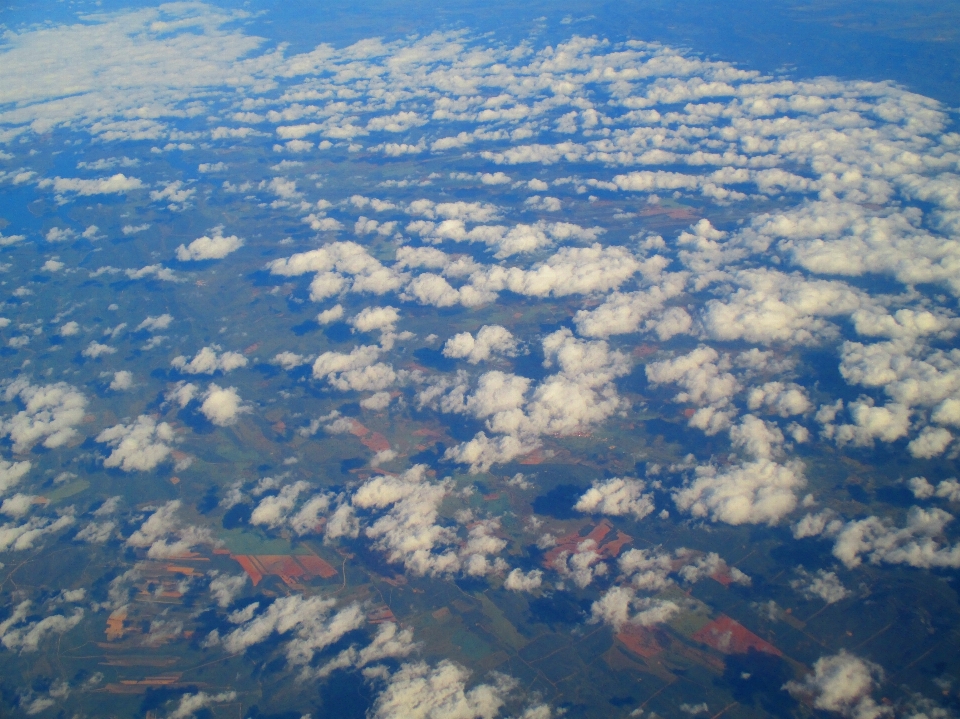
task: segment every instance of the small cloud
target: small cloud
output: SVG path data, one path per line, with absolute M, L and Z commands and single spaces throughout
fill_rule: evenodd
M 176 251 L 176 258 L 181 261 L 196 261 L 216 259 L 221 259 L 244 245 L 243 240 L 234 235 L 224 237 L 221 233 L 223 228 L 215 228 L 212 237 L 204 236 L 196 239 L 187 246 L 181 244 Z

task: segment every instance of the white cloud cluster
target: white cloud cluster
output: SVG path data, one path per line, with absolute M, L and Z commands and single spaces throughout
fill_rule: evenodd
M 504 436 L 491 438 L 479 432 L 474 439 L 447 450 L 446 458 L 471 465 L 471 471 L 486 471 L 492 464 L 508 461 L 537 447 L 542 434 L 567 435 L 582 431 L 610 416 L 622 406 L 613 381 L 629 372 L 629 361 L 622 353 L 610 350 L 606 340 L 586 341 L 576 338 L 569 329 L 561 329 L 545 337 L 542 342 L 545 367 L 559 370 L 536 385 L 527 399 L 531 383 L 529 379 L 500 371 L 489 371 L 480 376 L 475 390 L 470 394 L 466 376 L 461 374 L 452 382 L 443 379 L 420 392 L 418 399 L 421 405 L 433 405 L 444 412 L 467 413 L 484 420 L 489 431 Z
M 643 481 L 630 478 L 613 478 L 593 482 L 593 486 L 582 495 L 573 507 L 578 512 L 615 516 L 631 516 L 640 521 L 655 510 L 652 494 L 643 492 L 647 485 Z
M 260 602 L 255 602 L 229 615 L 228 619 L 237 627 L 221 636 L 215 630 L 206 640 L 207 645 L 219 643 L 231 654 L 244 652 L 250 647 L 268 640 L 275 634 L 286 638 L 284 653 L 289 664 L 296 667 L 306 667 L 319 652 L 338 641 L 346 634 L 363 626 L 365 622 L 365 613 L 359 604 L 353 603 L 336 612 L 331 611 L 336 604 L 336 599 L 317 596 L 309 597 L 294 594 L 277 599 L 259 613 Z
M 504 674 L 495 674 L 493 684 L 480 683 L 467 690 L 469 671 L 449 660 L 444 660 L 433 667 L 424 662 L 406 663 L 388 677 L 386 685 L 379 695 L 370 713 L 371 719 L 390 719 L 394 717 L 408 717 L 412 719 L 429 719 L 433 717 L 457 717 L 463 719 L 497 719 L 517 685 L 517 681 Z M 527 707 L 520 719 L 550 719 L 552 712 L 546 704 L 537 704 Z
M 809 701 L 815 709 L 835 712 L 851 719 L 876 719 L 893 714 L 892 709 L 876 703 L 870 695 L 883 679 L 883 672 L 879 666 L 851 654 L 844 649 L 834 655 L 821 657 L 814 663 L 813 672 L 800 681 L 791 680 L 783 686 L 792 696 Z
M 18 399 L 23 406 L 22 410 L 0 421 L 0 436 L 10 437 L 14 451 L 20 453 L 27 451 L 40 442 L 46 448 L 62 447 L 79 435 L 75 426 L 81 423 L 85 414 L 87 399 L 77 388 L 62 382 L 46 385 L 33 385 L 25 378 L 21 377 L 8 384 L 4 391 L 4 399 L 8 402 Z
M 51 614 L 39 620 L 30 621 L 32 601 L 26 600 L 16 606 L 9 618 L 0 624 L 0 642 L 7 650 L 22 653 L 30 653 L 39 651 L 41 642 L 51 635 L 61 635 L 78 625 L 84 616 L 84 610 L 80 608 L 75 609 L 72 615 Z
M 732 399 L 741 389 L 742 385 L 730 371 L 733 366 L 729 356 L 718 353 L 714 348 L 702 345 L 695 350 L 673 359 L 653 362 L 645 366 L 645 371 L 648 381 L 654 386 L 671 383 L 684 389 L 674 397 L 674 401 L 698 405 L 699 409 L 691 416 L 689 424 L 704 430 L 708 434 L 714 434 L 728 427 L 735 412 L 730 406 Z
M 960 482 L 955 478 L 950 478 L 942 480 L 935 486 L 923 477 L 915 477 L 910 479 L 907 483 L 914 496 L 919 499 L 927 499 L 933 497 L 942 498 L 952 502 L 960 502 Z
M 313 364 L 312 373 L 314 378 L 326 380 L 333 387 L 341 391 L 378 391 L 383 390 L 395 383 L 400 375 L 389 364 L 377 361 L 383 350 L 376 345 L 360 345 L 348 353 L 329 351 L 320 354 Z
M 318 302 L 337 295 L 344 291 L 365 292 L 380 295 L 400 289 L 403 279 L 398 273 L 382 264 L 369 254 L 365 248 L 355 242 L 334 242 L 318 249 L 270 262 L 267 266 L 271 273 L 283 276 L 297 276 L 305 274 L 315 274 L 310 286 L 310 299 Z
M 36 516 L 31 518 L 23 524 L 9 523 L 0 526 L 0 551 L 21 551 L 33 549 L 37 542 L 45 536 L 56 533 L 74 524 L 76 520 L 71 512 L 65 512 L 55 519 Z
M 828 604 L 832 604 L 852 596 L 852 592 L 845 587 L 834 572 L 821 569 L 811 574 L 801 567 L 797 567 L 798 578 L 790 581 L 790 586 L 808 599 L 819 598 Z
M 623 553 L 618 560 L 619 574 L 615 584 L 603 593 L 599 599 L 592 604 L 590 621 L 609 624 L 618 632 L 626 623 L 647 626 L 667 621 L 682 610 L 676 602 L 654 596 L 675 581 L 671 575 L 675 575 L 687 584 L 692 584 L 705 577 L 723 574 L 732 581 L 741 584 L 750 584 L 750 578 L 734 567 L 728 567 L 716 553 L 704 554 L 681 548 L 672 554 L 655 550 L 633 549 Z
M 171 451 L 170 443 L 175 439 L 173 428 L 165 422 L 158 423 L 149 415 L 140 415 L 131 425 L 118 424 L 99 433 L 96 438 L 97 442 L 108 444 L 114 450 L 104 461 L 104 467 L 116 467 L 128 472 L 135 471 L 148 471 L 153 469 L 167 458 Z
M 4 494 L 17 485 L 32 467 L 32 462 L 26 461 L 11 462 L 0 458 L 0 495 Z
M 212 236 L 202 236 L 194 240 L 188 245 L 181 244 L 176 251 L 176 258 L 181 261 L 197 261 L 217 259 L 221 259 L 243 246 L 244 241 L 235 235 L 223 236 L 221 227 L 216 229 Z
M 495 355 L 510 357 L 515 356 L 517 351 L 517 340 L 507 329 L 499 325 L 484 325 L 477 332 L 475 337 L 468 332 L 459 333 L 448 339 L 444 345 L 442 352 L 444 356 L 452 358 L 465 358 L 469 364 L 474 364 L 491 359 Z
M 364 535 L 373 541 L 376 548 L 385 553 L 389 562 L 402 562 L 406 570 L 418 575 L 439 575 L 458 572 L 463 563 L 452 545 L 456 543 L 456 532 L 451 528 L 437 524 L 440 504 L 452 489 L 450 481 L 429 482 L 424 465 L 416 465 L 401 475 L 376 477 L 367 481 L 354 492 L 351 498 L 352 505 L 359 509 L 386 512 L 364 530 Z
M 217 704 L 236 701 L 237 695 L 235 691 L 229 691 L 211 694 L 202 691 L 195 694 L 184 694 L 173 711 L 168 715 L 168 719 L 193 719 L 197 712 Z
M 131 547 L 146 549 L 148 557 L 154 559 L 174 558 L 189 553 L 192 547 L 202 544 L 215 545 L 216 543 L 208 529 L 194 526 L 182 527 L 177 515 L 182 504 L 180 500 L 171 500 L 155 510 L 143 523 L 140 528 L 133 532 L 126 540 L 126 544 Z
M 762 458 L 721 469 L 712 465 L 697 466 L 692 479 L 673 492 L 673 499 L 678 509 L 697 518 L 706 518 L 734 525 L 747 524 L 763 524 L 774 525 L 795 509 L 798 501 L 795 492 L 806 484 L 802 464 L 796 461 L 780 464 L 769 459 Z
M 369 644 L 358 649 L 354 643 L 312 673 L 304 669 L 301 673 L 301 677 L 311 677 L 322 678 L 339 669 L 362 669 L 376 662 L 386 659 L 397 659 L 407 656 L 420 646 L 413 641 L 413 632 L 409 628 L 400 630 L 394 622 L 383 622 L 379 627 L 377 632 Z M 364 672 L 369 677 L 381 674 L 386 667 L 376 667 Z
M 203 347 L 191 360 L 181 354 L 170 361 L 172 366 L 182 373 L 189 374 L 213 374 L 219 371 L 224 373 L 247 366 L 248 362 L 247 358 L 241 353 L 232 351 L 221 352 L 221 348 L 217 345 Z
M 236 424 L 241 414 L 252 412 L 252 406 L 244 404 L 236 388 L 232 387 L 223 388 L 212 382 L 207 389 L 201 396 L 202 402 L 199 410 L 209 421 L 218 426 L 224 427 Z
M 872 564 L 904 564 L 916 567 L 960 567 L 960 544 L 944 545 L 942 538 L 947 524 L 955 518 L 944 510 L 937 508 L 927 510 L 913 506 L 907 513 L 905 525 L 901 528 L 894 526 L 892 522 L 873 516 L 860 520 L 851 520 L 839 528 L 835 526 L 825 529 L 836 536 L 833 554 L 849 568 L 859 566 L 865 558 Z

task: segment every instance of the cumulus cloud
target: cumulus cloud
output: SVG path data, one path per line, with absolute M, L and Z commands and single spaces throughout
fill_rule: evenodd
M 147 415 L 141 415 L 130 425 L 119 424 L 104 430 L 96 437 L 96 442 L 105 443 L 114 449 L 104 461 L 104 467 L 116 467 L 128 472 L 133 471 L 150 471 L 167 458 L 171 451 L 170 444 L 175 436 L 172 427 L 164 422 L 157 423 L 153 418 Z
M 182 355 L 176 357 L 170 362 L 172 366 L 182 373 L 191 374 L 213 374 L 219 371 L 224 373 L 247 366 L 248 360 L 243 354 L 233 351 L 221 352 L 221 348 L 217 345 L 203 347 L 191 360 Z
M 53 614 L 36 621 L 30 621 L 32 601 L 25 600 L 15 607 L 10 617 L 0 624 L 0 641 L 7 650 L 23 653 L 38 652 L 41 643 L 51 635 L 61 635 L 78 625 L 84 616 L 84 610 L 78 607 L 71 615 Z
M 202 236 L 194 240 L 188 245 L 181 244 L 176 251 L 176 258 L 181 261 L 195 261 L 221 259 L 243 246 L 243 240 L 234 235 L 224 236 L 221 228 L 217 228 L 212 236 Z
M 504 588 L 512 591 L 523 592 L 530 592 L 539 588 L 542 584 L 543 571 L 539 570 L 532 570 L 526 573 L 517 568 L 512 570 L 507 576 L 504 582 Z
M 231 605 L 242 592 L 248 583 L 249 579 L 247 574 L 243 573 L 238 575 L 224 575 L 218 574 L 210 581 L 209 590 L 220 608 L 225 608 Z
M 97 359 L 103 356 L 117 353 L 117 348 L 94 341 L 91 341 L 87 347 L 81 352 L 82 356 L 92 359 Z
M 33 549 L 42 538 L 73 525 L 76 521 L 72 513 L 66 512 L 55 519 L 47 517 L 33 517 L 23 524 L 9 523 L 0 526 L 0 551 L 21 551 Z
M 192 719 L 200 711 L 221 703 L 234 702 L 237 696 L 236 692 L 230 691 L 211 694 L 202 691 L 195 694 L 184 694 L 173 711 L 168 715 L 168 719 Z
M 638 520 L 642 519 L 655 510 L 652 494 L 642 492 L 647 487 L 643 481 L 629 478 L 612 478 L 604 481 L 595 481 L 590 489 L 579 498 L 573 508 L 578 512 L 616 516 L 631 516 Z
M 120 370 L 122 371 L 115 372 L 109 386 L 110 389 L 116 391 L 124 391 L 131 388 L 133 385 L 133 376 L 131 372 L 126 370 Z
M 399 310 L 389 306 L 385 307 L 366 307 L 348 322 L 358 331 L 365 332 L 378 330 L 381 331 L 392 331 L 400 316 Z
M 124 194 L 130 191 L 145 187 L 140 179 L 133 177 L 128 177 L 121 172 L 110 177 L 90 180 L 86 179 L 56 177 L 52 179 L 44 179 L 37 184 L 41 187 L 52 187 L 56 193 L 61 195 L 71 193 L 82 196 L 88 196 L 102 194 Z
M 422 719 L 430 717 L 455 716 L 465 719 L 494 719 L 498 717 L 511 692 L 516 686 L 516 681 L 505 675 L 496 675 L 493 684 L 478 684 L 467 690 L 469 671 L 447 659 L 433 667 L 423 662 L 404 664 L 387 680 L 387 684 L 378 696 L 371 713 L 371 719 L 386 719 L 400 716 Z M 549 719 L 551 713 L 547 707 L 541 705 L 535 710 L 530 710 L 524 715 L 541 719 Z
M 927 510 L 913 506 L 907 513 L 905 526 L 897 528 L 892 522 L 873 516 L 860 520 L 852 520 L 840 526 L 830 528 L 836 535 L 833 554 L 849 568 L 857 567 L 866 559 L 872 564 L 904 564 L 916 567 L 960 567 L 960 545 L 945 545 L 942 540 L 946 525 L 955 518 L 944 510 L 937 508 Z
M 229 653 L 239 653 L 276 635 L 285 638 L 284 653 L 290 665 L 303 667 L 308 664 L 318 652 L 335 643 L 346 634 L 361 627 L 365 621 L 364 613 L 359 604 L 354 603 L 336 612 L 331 612 L 337 600 L 318 596 L 306 597 L 296 594 L 279 598 L 258 613 L 259 601 L 249 605 L 243 610 L 237 610 L 228 619 L 238 626 L 218 639 Z
M 315 678 L 322 678 L 339 669 L 361 669 L 375 662 L 390 658 L 395 659 L 405 657 L 419 647 L 413 640 L 413 632 L 410 628 L 401 630 L 392 622 L 385 622 L 380 625 L 376 634 L 369 644 L 358 649 L 355 643 L 312 673 Z M 302 678 L 312 674 L 304 669 L 301 673 Z M 374 674 L 367 673 L 371 678 Z M 378 668 L 373 669 L 379 673 Z
M 192 547 L 202 544 L 213 545 L 218 544 L 208 529 L 195 526 L 182 526 L 177 516 L 181 504 L 181 500 L 172 500 L 158 508 L 144 521 L 142 525 L 127 538 L 126 544 L 131 547 L 147 549 L 147 557 L 154 559 L 171 559 L 188 554 Z
M 10 437 L 14 451 L 21 454 L 39 443 L 51 449 L 63 446 L 78 436 L 75 426 L 82 422 L 88 400 L 77 388 L 62 382 L 43 386 L 33 385 L 25 378 L 20 378 L 7 385 L 4 391 L 4 399 L 9 402 L 18 399 L 24 409 L 13 415 L 0 420 L 0 436 Z
M 482 361 L 489 360 L 493 355 L 515 356 L 517 349 L 517 339 L 505 328 L 498 325 L 485 325 L 479 329 L 475 337 L 468 332 L 460 333 L 447 340 L 442 351 L 444 356 L 454 358 L 464 358 L 471 364 L 476 364 Z
M 627 623 L 645 626 L 666 622 L 680 611 L 680 607 L 673 601 L 640 596 L 631 587 L 615 586 L 604 592 L 600 599 L 592 603 L 590 621 L 610 624 L 617 632 Z
M 792 696 L 809 701 L 817 709 L 835 712 L 852 719 L 876 719 L 883 716 L 892 716 L 892 709 L 877 704 L 870 695 L 876 689 L 883 677 L 882 669 L 877 665 L 842 650 L 836 654 L 819 658 L 814 664 L 813 672 L 800 681 L 792 680 L 783 686 Z
M 723 469 L 707 464 L 695 468 L 694 477 L 672 493 L 677 508 L 698 518 L 708 518 L 734 525 L 747 524 L 776 524 L 796 507 L 797 499 L 795 492 L 805 485 L 802 465 L 795 460 L 783 465 L 764 458 Z
M 11 489 L 20 483 L 23 477 L 29 472 L 32 467 L 32 463 L 28 461 L 11 462 L 0 458 L 0 495 L 4 494 Z
M 304 491 L 308 490 L 310 485 L 302 480 L 282 488 L 279 494 L 263 498 L 251 514 L 250 523 L 256 525 L 262 525 L 271 528 L 276 528 L 285 523 L 289 514 L 296 504 L 298 498 Z
M 852 592 L 845 587 L 834 572 L 821 569 L 811 574 L 801 567 L 797 567 L 798 578 L 790 581 L 790 586 L 808 599 L 819 598 L 828 604 L 832 604 L 852 596 Z
M 359 391 L 377 391 L 384 390 L 395 382 L 398 376 L 391 365 L 377 361 L 382 351 L 380 347 L 368 345 L 356 346 L 349 354 L 330 351 L 320 354 L 312 366 L 313 378 L 326 380 L 330 385 L 342 391 L 354 390 Z
M 222 388 L 215 384 L 211 383 L 206 391 L 201 395 L 202 403 L 200 407 L 200 412 L 215 425 L 223 427 L 235 424 L 241 414 L 251 412 L 252 408 L 248 405 L 244 405 L 235 387 Z

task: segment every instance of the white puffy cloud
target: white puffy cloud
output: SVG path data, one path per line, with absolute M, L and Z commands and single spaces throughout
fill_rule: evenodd
M 115 372 L 109 386 L 110 389 L 116 391 L 124 391 L 131 388 L 133 385 L 133 376 L 131 372 L 126 370 L 120 370 L 122 371 Z
M 314 362 L 312 370 L 314 378 L 326 380 L 332 386 L 342 391 L 354 390 L 359 391 L 375 391 L 384 390 L 395 382 L 399 376 L 390 365 L 377 361 L 382 351 L 380 347 L 369 345 L 362 345 L 354 348 L 350 353 L 324 352 Z
M 366 307 L 348 322 L 358 331 L 363 332 L 368 332 L 377 330 L 384 331 L 392 331 L 400 316 L 399 310 L 390 306 L 385 307 Z
M 865 301 L 860 292 L 842 282 L 806 279 L 801 274 L 790 274 L 768 269 L 746 269 L 735 272 L 731 278 L 739 288 L 723 300 L 711 300 L 707 302 L 702 318 L 705 333 L 710 338 L 727 341 L 740 339 L 765 344 L 777 343 L 806 344 L 818 342 L 836 337 L 839 330 L 826 318 L 852 314 Z
M 497 437 L 489 437 L 483 432 L 479 432 L 473 439 L 446 450 L 444 458 L 463 464 L 467 464 L 471 473 L 487 472 L 492 465 L 505 463 L 530 452 L 538 447 L 539 443 L 533 439 L 526 439 L 509 435 Z
M 125 471 L 148 471 L 153 469 L 169 456 L 171 449 L 170 444 L 175 436 L 172 428 L 165 422 L 158 423 L 149 415 L 141 415 L 130 425 L 119 424 L 100 432 L 96 438 L 97 442 L 108 444 L 114 450 L 104 461 L 104 467 L 117 467 Z
M 73 193 L 82 196 L 88 196 L 102 194 L 121 194 L 145 187 L 140 179 L 133 177 L 128 177 L 121 172 L 110 177 L 91 180 L 85 179 L 56 177 L 52 179 L 41 180 L 38 184 L 41 188 L 52 186 L 57 194 Z
M 938 508 L 927 510 L 913 506 L 907 513 L 905 526 L 899 529 L 889 521 L 873 516 L 860 520 L 852 520 L 838 528 L 831 529 L 837 535 L 832 553 L 849 568 L 859 566 L 865 557 L 871 564 L 904 564 L 916 567 L 960 567 L 960 544 L 946 547 L 940 540 L 947 524 L 955 519 L 952 515 Z
M 260 613 L 254 613 L 259 607 L 259 602 L 255 602 L 242 610 L 238 610 L 229 618 L 237 627 L 219 639 L 229 653 L 239 653 L 277 634 L 287 639 L 284 646 L 284 652 L 288 662 L 294 666 L 306 666 L 317 653 L 336 642 L 347 633 L 361 627 L 365 620 L 364 613 L 359 604 L 351 604 L 335 613 L 331 611 L 336 604 L 336 599 L 317 596 L 309 597 L 293 594 L 276 600 Z
M 193 526 L 182 527 L 176 515 L 181 506 L 180 500 L 172 500 L 158 508 L 145 520 L 141 527 L 130 535 L 125 542 L 128 546 L 147 549 L 147 557 L 153 559 L 167 559 L 179 557 L 189 553 L 193 547 L 201 544 L 212 545 L 218 544 L 209 530 L 203 527 Z
M 463 563 L 452 545 L 456 536 L 452 529 L 437 524 L 440 503 L 451 490 L 450 481 L 431 482 L 426 478 L 426 466 L 416 465 L 401 475 L 376 477 L 367 481 L 354 492 L 350 502 L 358 509 L 386 511 L 363 531 L 365 536 L 373 541 L 375 548 L 385 552 L 388 562 L 402 562 L 407 570 L 417 575 L 441 575 L 459 571 Z
M 51 635 L 61 635 L 78 625 L 84 616 L 83 608 L 77 608 L 72 615 L 53 614 L 37 621 L 25 622 L 32 613 L 30 609 L 32 603 L 27 599 L 15 607 L 10 617 L 0 624 L 0 641 L 7 650 L 23 653 L 30 653 L 39 651 L 41 642 Z
M 498 371 L 487 372 L 480 376 L 475 391 L 470 395 L 465 375 L 459 375 L 455 382 L 442 381 L 421 392 L 417 398 L 421 405 L 432 405 L 445 412 L 463 412 L 485 420 L 488 430 L 505 436 L 491 438 L 482 431 L 469 441 L 448 449 L 445 458 L 471 465 L 471 472 L 486 471 L 492 464 L 506 462 L 537 447 L 542 434 L 573 434 L 605 419 L 618 410 L 622 403 L 613 381 L 629 372 L 629 361 L 622 353 L 610 350 L 606 341 L 586 341 L 575 338 L 569 329 L 561 329 L 543 338 L 544 366 L 559 370 L 534 387 L 527 400 L 530 379 Z
M 212 383 L 203 394 L 200 412 L 215 425 L 222 426 L 229 426 L 237 422 L 241 414 L 251 412 L 252 408 L 248 405 L 244 405 L 235 387 L 222 388 Z
M 23 524 L 10 523 L 0 526 L 0 551 L 21 551 L 33 549 L 38 541 L 47 535 L 56 533 L 65 528 L 73 525 L 76 521 L 72 513 L 67 512 L 55 519 L 44 517 L 33 517 Z
M 885 442 L 893 442 L 907 435 L 909 431 L 910 421 L 910 411 L 908 407 L 893 401 L 882 407 L 874 406 L 872 399 L 862 398 L 849 404 L 848 410 L 853 420 L 853 424 L 825 425 L 823 432 L 824 436 L 835 439 L 839 445 L 852 444 L 856 446 L 872 446 L 876 439 Z
M 220 703 L 235 702 L 237 695 L 235 691 L 229 691 L 211 694 L 202 691 L 195 694 L 183 694 L 175 709 L 168 715 L 168 719 L 193 719 L 199 711 Z
M 78 323 L 74 321 L 69 321 L 62 325 L 58 333 L 60 336 L 67 337 L 77 335 L 80 331 L 80 327 Z
M 103 356 L 113 354 L 117 352 L 117 349 L 111 346 L 93 341 L 91 341 L 87 347 L 81 352 L 82 356 L 92 359 L 97 359 Z
M 808 599 L 819 598 L 828 604 L 832 604 L 852 596 L 852 592 L 845 587 L 835 573 L 822 569 L 812 574 L 798 566 L 797 570 L 798 578 L 790 582 L 790 586 Z
M 953 439 L 953 435 L 946 429 L 930 427 L 929 426 L 922 429 L 917 437 L 907 444 L 907 448 L 911 455 L 917 458 L 928 459 L 943 454 Z
M 17 485 L 32 467 L 32 463 L 29 461 L 10 462 L 0 458 L 0 495 L 4 494 Z
M 173 316 L 167 313 L 156 316 L 149 316 L 142 321 L 134 330 L 137 331 L 146 330 L 151 333 L 161 331 L 167 329 L 173 321 Z
M 360 405 L 361 407 L 375 411 L 380 411 L 386 409 L 389 405 L 392 399 L 390 393 L 386 392 L 378 392 L 360 401 Z
M 13 443 L 14 452 L 21 453 L 27 451 L 39 442 L 46 448 L 57 448 L 73 440 L 78 434 L 74 427 L 82 422 L 87 404 L 87 399 L 77 388 L 62 382 L 43 386 L 33 385 L 25 378 L 20 378 L 7 385 L 4 392 L 4 399 L 9 402 L 18 398 L 24 409 L 0 421 L 0 436 L 8 436 Z
M 322 311 L 317 315 L 316 320 L 320 325 L 328 325 L 340 320 L 344 315 L 344 308 L 339 303 L 332 308 Z
M 224 575 L 218 574 L 212 579 L 209 585 L 209 591 L 216 601 L 219 607 L 225 608 L 231 605 L 245 588 L 249 581 L 248 575 L 244 573 L 237 575 Z
M 796 507 L 797 499 L 795 492 L 805 485 L 802 465 L 794 460 L 783 465 L 765 458 L 722 469 L 709 464 L 695 468 L 694 477 L 672 493 L 677 508 L 698 518 L 707 518 L 735 525 L 746 524 L 776 524 Z
M 945 479 L 935 486 L 928 481 L 923 477 L 915 477 L 908 480 L 907 484 L 916 498 L 921 499 L 928 499 L 934 497 L 947 499 L 948 501 L 955 502 L 960 501 L 960 483 L 954 478 Z
M 643 494 L 646 484 L 640 480 L 628 478 L 612 478 L 601 481 L 595 481 L 590 489 L 581 496 L 574 506 L 575 510 L 585 513 L 618 516 L 630 515 L 639 521 L 654 511 L 652 494 Z
M 282 488 L 278 495 L 264 497 L 251 514 L 250 523 L 256 525 L 262 525 L 271 528 L 277 528 L 286 522 L 290 513 L 296 505 L 298 497 L 311 486 L 302 480 Z
M 640 596 L 629 586 L 614 586 L 603 593 L 601 597 L 592 604 L 590 621 L 610 624 L 617 632 L 627 623 L 643 626 L 649 626 L 667 621 L 680 612 L 680 607 L 673 601 Z
M 514 356 L 517 350 L 517 340 L 507 329 L 499 325 L 485 325 L 478 330 L 476 338 L 468 332 L 460 333 L 448 339 L 443 348 L 443 355 L 452 358 L 465 358 L 471 365 L 490 359 L 493 355 Z
M 199 389 L 195 384 L 184 381 L 179 381 L 172 386 L 172 388 L 165 393 L 164 397 L 167 402 L 175 402 L 180 408 L 184 408 L 188 404 L 197 396 Z
M 836 654 L 819 658 L 814 664 L 814 671 L 801 681 L 791 680 L 783 686 L 792 696 L 810 701 L 815 709 L 835 712 L 852 719 L 877 719 L 884 716 L 892 716 L 892 709 L 877 704 L 870 695 L 876 689 L 883 677 L 882 669 L 877 665 L 842 650 Z
M 468 670 L 448 660 L 443 660 L 434 667 L 422 662 L 404 664 L 388 679 L 385 687 L 378 696 L 370 714 L 371 719 L 391 719 L 395 717 L 407 717 L 411 719 L 430 719 L 434 717 L 457 717 L 461 719 L 494 719 L 501 715 L 501 711 L 517 681 L 503 674 L 495 675 L 493 684 L 478 684 L 467 690 Z M 531 714 L 531 719 L 550 719 L 550 710 L 544 707 L 535 714 Z
M 504 582 L 504 588 L 512 591 L 523 592 L 530 592 L 540 587 L 542 583 L 543 571 L 535 569 L 525 573 L 518 568 L 512 570 L 507 576 Z
M 312 675 L 317 678 L 324 678 L 335 670 L 349 668 L 360 669 L 383 659 L 405 657 L 418 648 L 418 644 L 413 642 L 413 632 L 410 628 L 399 630 L 394 622 L 385 622 L 380 625 L 376 634 L 368 645 L 358 649 L 355 643 L 315 671 Z M 312 676 L 307 670 L 301 671 L 301 677 Z
M 396 272 L 384 266 L 367 252 L 365 248 L 355 242 L 334 242 L 320 248 L 270 262 L 267 266 L 271 273 L 284 276 L 296 276 L 312 273 L 316 275 L 311 285 L 311 300 L 320 301 L 348 289 L 354 292 L 368 292 L 379 295 L 398 290 L 402 286 L 403 278 Z
M 275 355 L 271 362 L 280 366 L 285 370 L 291 370 L 302 365 L 309 363 L 311 358 L 307 356 L 288 351 L 284 351 Z
M 747 395 L 747 404 L 748 408 L 755 411 L 761 408 L 770 413 L 785 417 L 807 413 L 813 408 L 804 389 L 795 383 L 786 383 L 775 381 L 766 383 L 762 386 L 751 388 Z
M 171 360 L 171 365 L 181 373 L 192 374 L 213 374 L 218 371 L 226 373 L 238 368 L 245 367 L 248 363 L 247 358 L 239 352 L 229 351 L 218 353 L 222 349 L 217 345 L 203 347 L 193 358 L 188 360 L 186 356 L 178 356 Z
M 216 259 L 221 259 L 244 245 L 243 240 L 234 235 L 226 236 L 221 235 L 222 227 L 211 236 L 202 236 L 194 240 L 187 246 L 181 244 L 176 251 L 176 258 L 181 261 L 196 261 Z

